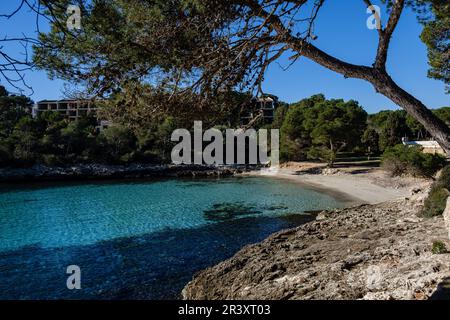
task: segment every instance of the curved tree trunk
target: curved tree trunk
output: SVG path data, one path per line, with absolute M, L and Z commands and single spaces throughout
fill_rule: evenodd
M 445 151 L 450 156 L 450 128 L 441 120 L 436 116 L 420 101 L 398 86 L 387 73 L 385 68 L 370 67 L 350 64 L 329 55 L 311 44 L 300 41 L 291 40 L 291 49 L 319 64 L 326 68 L 341 74 L 346 78 L 355 78 L 367 81 L 373 85 L 377 92 L 381 93 L 406 111 L 415 119 L 424 126 L 427 130 Z
M 432 113 L 432 111 L 426 107 L 423 103 L 398 86 L 386 72 L 374 69 L 373 73 L 373 78 L 371 82 L 377 91 L 387 97 L 405 110 L 415 119 L 424 126 L 433 137 L 446 152 L 450 156 L 450 128 L 445 123 Z
M 406 111 L 415 119 L 425 127 L 425 128 L 433 137 L 445 151 L 450 156 L 450 128 L 441 120 L 436 116 L 420 101 L 398 86 L 387 73 L 384 67 L 380 68 L 356 65 L 350 64 L 331 56 L 308 43 L 294 42 L 292 48 L 313 61 L 348 78 L 355 78 L 367 81 L 373 85 L 377 92 L 381 93 Z

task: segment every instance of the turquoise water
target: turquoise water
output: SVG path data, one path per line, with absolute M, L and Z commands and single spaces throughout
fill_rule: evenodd
M 216 180 L 172 180 L 141 182 L 94 183 L 4 188 L 0 190 L 0 298 L 12 299 L 103 298 L 107 299 L 150 298 L 154 299 L 177 298 L 179 291 L 195 272 L 231 256 L 242 246 L 262 239 L 273 232 L 305 222 L 308 218 L 299 214 L 306 211 L 340 207 L 341 203 L 332 197 L 287 181 L 261 177 L 247 177 Z M 79 292 L 69 291 L 65 288 L 64 267 L 72 264 L 80 265 L 83 271 L 85 286 Z

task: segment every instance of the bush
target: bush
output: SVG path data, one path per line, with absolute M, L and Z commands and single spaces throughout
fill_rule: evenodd
M 41 162 L 45 165 L 50 166 L 56 166 L 61 164 L 61 162 L 58 156 L 51 154 L 44 154 L 43 156 L 42 154 L 42 158 Z
M 446 166 L 442 171 L 437 181 L 434 183 L 427 199 L 425 200 L 424 207 L 420 215 L 426 217 L 432 217 L 442 215 L 445 209 L 447 200 L 450 194 L 450 166 Z
M 0 165 L 6 165 L 4 166 L 11 164 L 12 162 L 13 157 L 10 150 L 9 151 L 8 147 L 2 144 L 0 144 Z
M 449 190 L 450 190 L 450 165 L 446 165 L 442 170 L 438 178 L 434 184 L 433 185 L 434 188 L 445 188 Z
M 448 252 L 446 247 L 444 243 L 441 241 L 435 241 L 434 243 L 433 241 L 432 252 L 434 254 L 444 254 Z
M 417 177 L 431 177 L 445 165 L 446 160 L 443 156 L 435 154 L 429 154 L 423 153 L 421 147 L 400 145 L 396 145 L 396 146 L 386 149 L 382 157 L 382 166 L 394 176 L 406 175 L 405 174 Z

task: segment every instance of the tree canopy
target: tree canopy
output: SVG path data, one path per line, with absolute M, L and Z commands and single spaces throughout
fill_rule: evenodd
M 424 29 L 422 33 L 421 38 L 427 46 L 429 63 L 431 67 L 429 71 L 429 76 L 436 79 L 443 80 L 447 86 L 447 91 L 449 90 L 450 80 L 450 9 L 450 3 L 446 0 L 434 0 L 432 1 L 428 1 L 432 12 L 432 14 L 422 18 L 424 25 Z
M 351 151 L 357 146 L 361 145 L 361 137 L 366 127 L 367 118 L 367 114 L 357 102 L 352 100 L 347 102 L 341 99 L 326 100 L 323 95 L 317 95 L 290 106 L 288 110 L 281 128 L 281 135 L 282 139 L 281 152 L 282 157 L 286 160 L 304 160 L 305 158 L 318 159 L 325 161 L 332 165 L 336 159 L 338 152 L 346 150 Z
M 68 0 L 47 0 L 38 3 L 45 4 L 45 14 L 51 17 L 51 32 L 41 34 L 34 48 L 34 61 L 37 67 L 47 70 L 51 76 L 65 79 L 85 87 L 89 93 L 101 96 L 107 96 L 122 92 L 129 87 L 145 83 L 171 92 L 170 98 L 179 93 L 194 93 L 206 101 L 220 92 L 235 90 L 261 92 L 261 87 L 267 68 L 284 54 L 288 54 L 292 63 L 303 56 L 345 77 L 365 80 L 372 84 L 376 91 L 384 95 L 403 108 L 415 119 L 425 127 L 446 150 L 450 152 L 450 129 L 440 120 L 419 100 L 398 86 L 385 69 L 392 37 L 405 7 L 412 6 L 419 14 L 426 27 L 423 37 L 430 50 L 431 75 L 445 80 L 447 45 L 446 12 L 448 6 L 441 0 L 384 0 L 389 16 L 387 22 L 378 29 L 378 46 L 373 64 L 369 66 L 355 64 L 339 59 L 320 49 L 314 43 L 314 28 L 321 10 L 328 2 L 324 0 L 150 0 L 107 0 L 77 1 L 82 13 L 82 29 L 68 30 L 66 25 Z M 357 3 L 346 4 L 358 11 L 372 6 L 371 0 L 361 0 L 359 8 Z

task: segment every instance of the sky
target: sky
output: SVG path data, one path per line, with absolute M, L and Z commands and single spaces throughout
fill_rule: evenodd
M 266 75 L 263 87 L 265 92 L 277 95 L 283 101 L 291 103 L 321 92 L 328 98 L 341 98 L 345 100 L 356 99 L 367 112 L 372 113 L 388 109 L 393 110 L 398 108 L 393 102 L 376 92 L 367 81 L 346 78 L 302 57 L 287 70 L 283 70 L 290 64 L 289 55 L 285 54 L 277 63 L 271 65 Z M 375 57 L 377 45 L 377 31 L 368 29 L 366 22 L 369 16 L 362 0 L 328 0 L 320 11 L 314 32 L 318 37 L 314 44 L 326 52 L 345 61 L 356 64 L 371 65 Z M 404 13 L 393 36 L 388 58 L 387 70 L 397 84 L 423 102 L 430 108 L 437 108 L 450 105 L 450 95 L 446 95 L 444 83 L 427 77 L 428 64 L 426 47 L 419 38 L 422 27 L 417 21 L 416 15 L 408 8 Z M 33 87 L 34 93 L 30 96 L 34 101 L 64 98 L 64 82 L 57 80 L 50 80 L 44 71 L 33 70 L 26 73 L 26 82 Z M 35 36 L 36 25 L 35 16 L 29 12 L 23 10 L 9 20 L 0 17 L 0 38 L 19 36 L 23 33 L 29 36 Z M 0 5 L 0 14 L 10 12 L 17 6 L 20 0 L 1 0 Z M 19 55 L 24 50 L 16 45 L 4 48 L 11 54 Z M 15 91 L 12 87 L 5 83 L 4 79 L 0 78 L 0 84 L 5 86 L 9 91 Z M 388 17 L 382 8 L 381 17 L 384 23 Z M 40 31 L 45 31 L 48 27 L 42 22 Z M 371 1 L 375 4 L 380 4 L 380 1 Z

